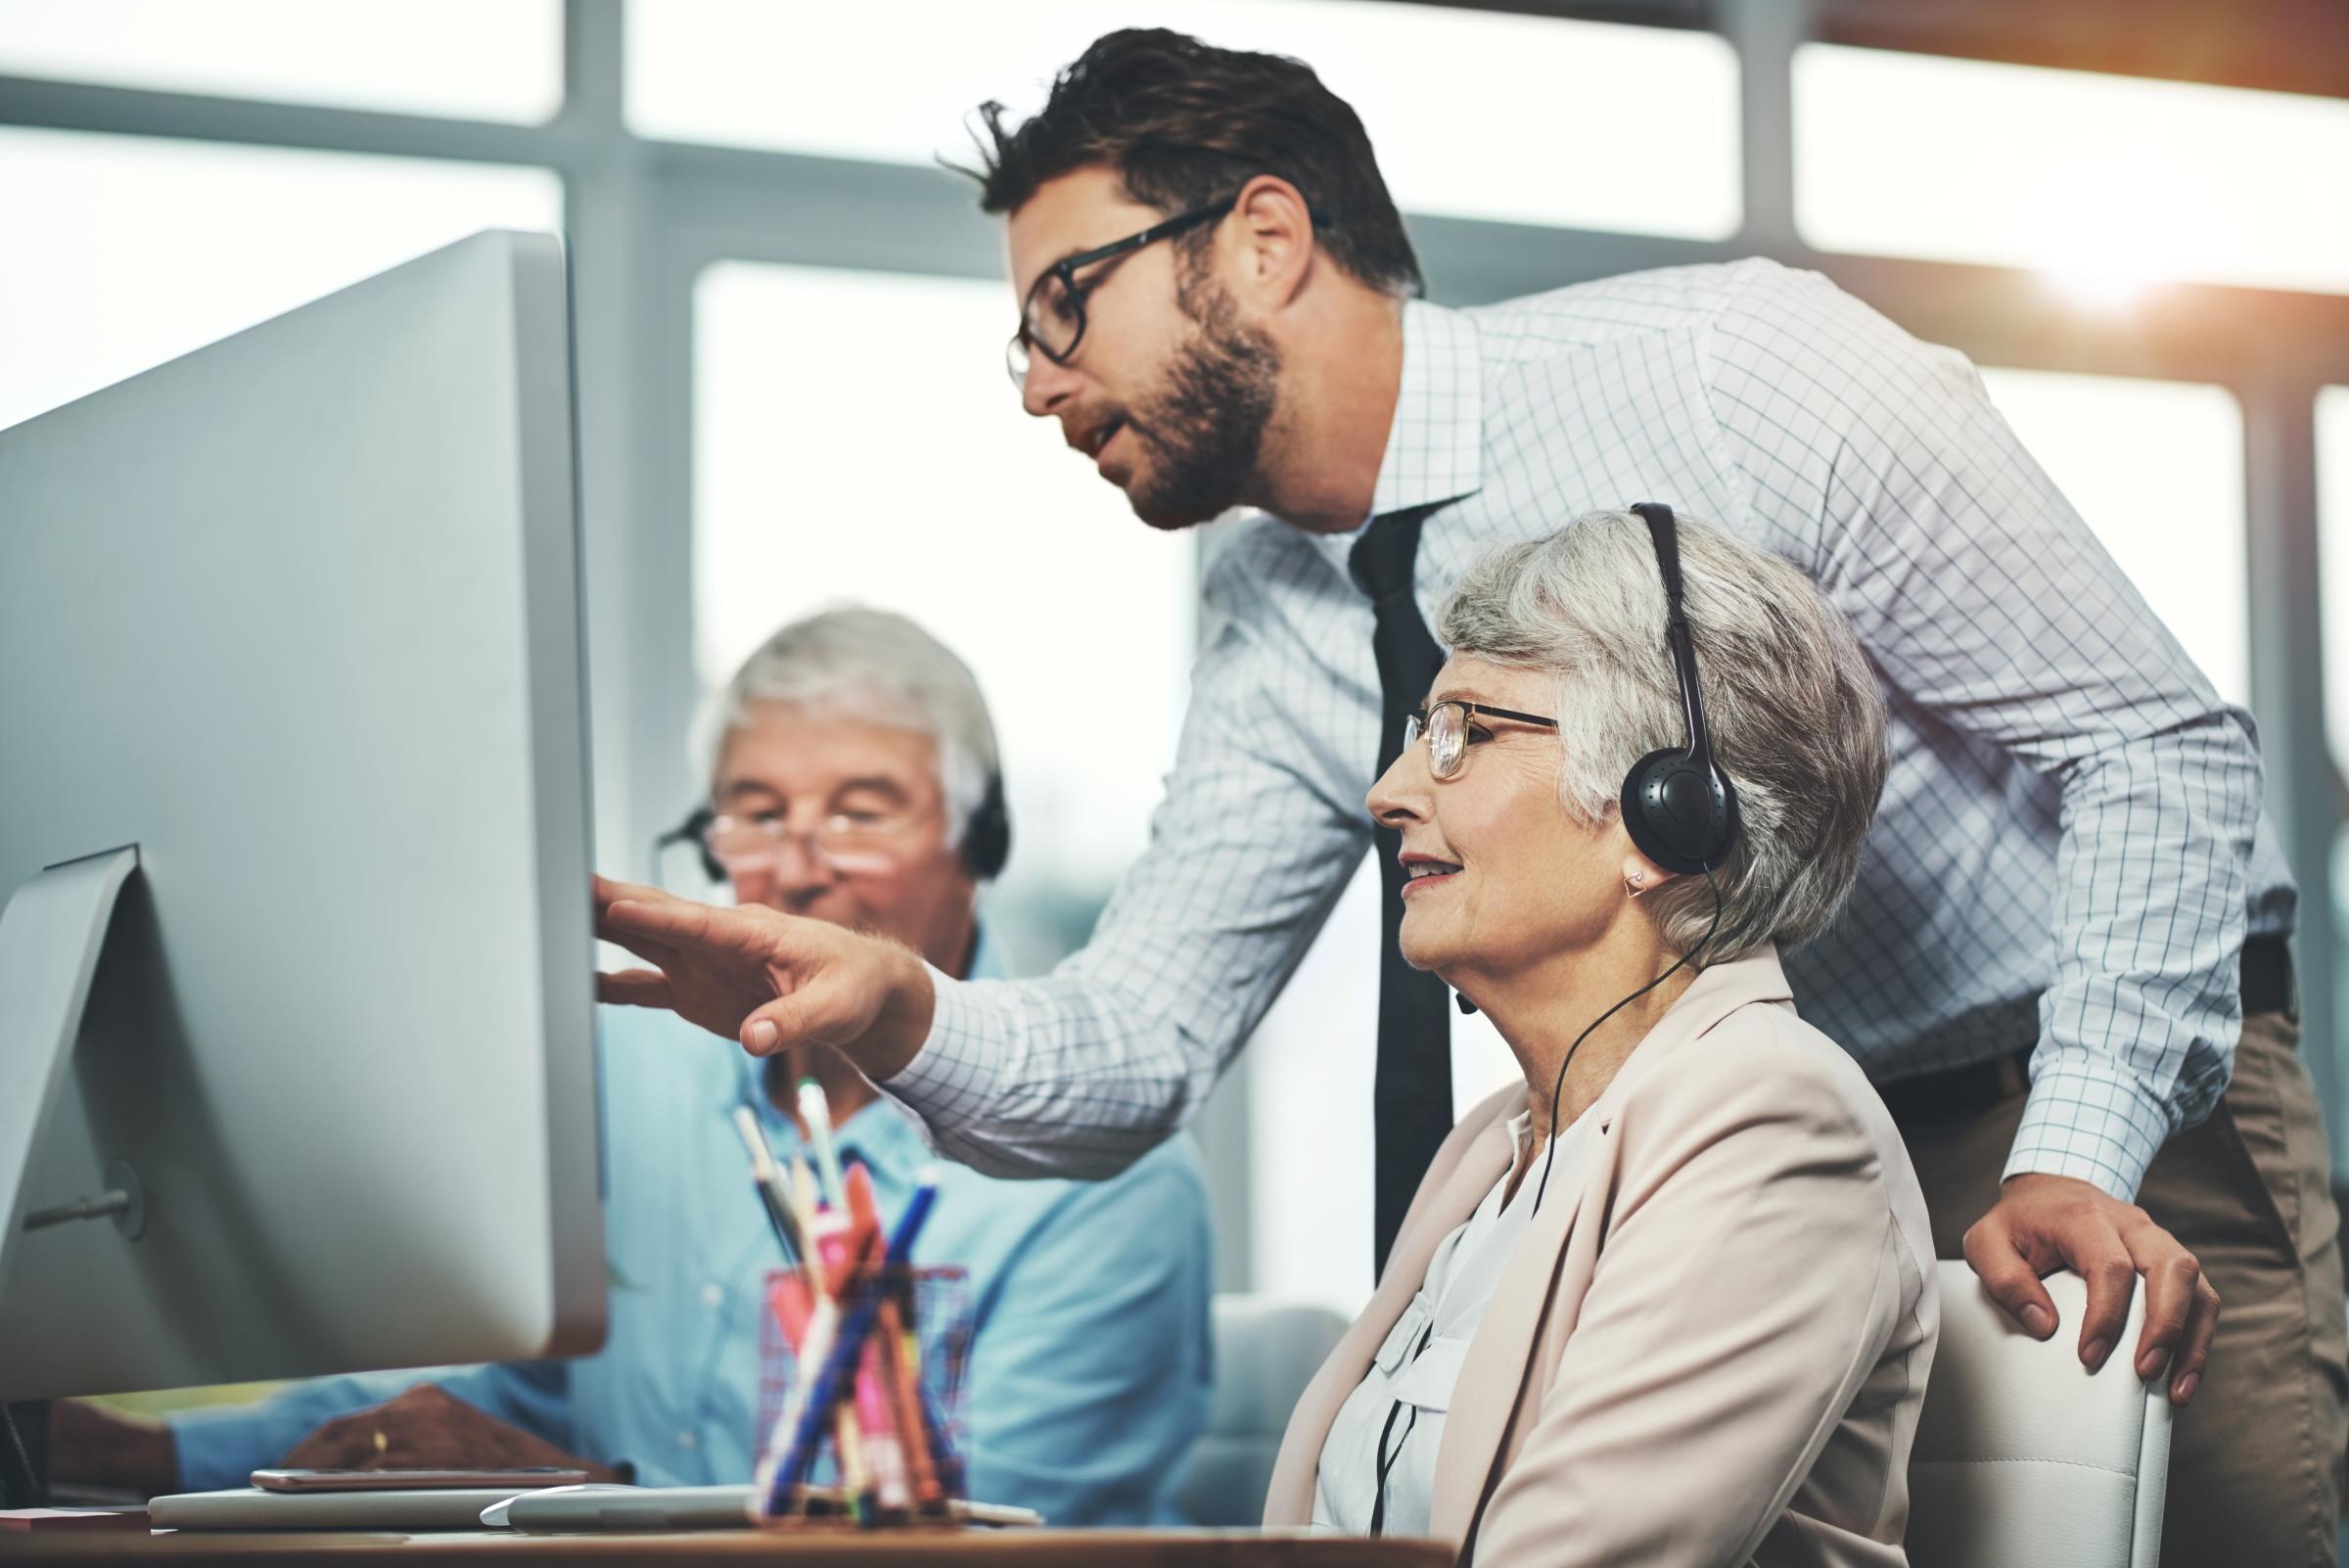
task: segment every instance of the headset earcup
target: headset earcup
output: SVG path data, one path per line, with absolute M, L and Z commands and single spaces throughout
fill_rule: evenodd
M 1697 874 L 1722 864 L 1733 834 L 1734 805 L 1718 773 L 1695 765 L 1684 751 L 1668 749 L 1648 754 L 1628 773 L 1620 800 L 1626 831 L 1639 851 L 1661 868 L 1681 875 Z
M 1008 810 L 1000 775 L 990 779 L 986 796 L 968 823 L 962 840 L 961 853 L 967 871 L 977 881 L 990 881 L 1000 875 L 1007 863 L 1011 846 Z

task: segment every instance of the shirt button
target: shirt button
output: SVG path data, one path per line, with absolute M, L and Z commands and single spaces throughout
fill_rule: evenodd
M 701 1293 L 702 1303 L 709 1308 L 715 1309 L 722 1304 L 724 1297 L 723 1287 L 719 1283 L 712 1282 L 705 1284 Z
M 688 1429 L 679 1432 L 677 1436 L 677 1442 L 680 1449 L 690 1451 L 698 1448 L 698 1435 L 692 1430 Z

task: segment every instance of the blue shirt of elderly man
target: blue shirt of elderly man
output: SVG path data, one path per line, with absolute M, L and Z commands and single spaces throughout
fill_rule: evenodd
M 782 1060 L 759 1058 L 666 1012 L 613 1007 L 600 1015 L 612 1292 L 609 1341 L 588 1359 L 327 1378 L 291 1385 L 256 1405 L 181 1411 L 161 1426 L 69 1403 L 56 1420 L 56 1474 L 161 1491 L 237 1487 L 258 1466 L 568 1465 L 658 1486 L 748 1481 L 756 1453 L 763 1277 L 781 1256 L 752 1190 L 732 1112 L 753 1106 L 780 1159 L 799 1147 Z M 949 1164 L 914 1263 L 966 1268 L 973 1319 L 962 1412 L 968 1490 L 982 1499 L 1032 1507 L 1059 1526 L 1180 1523 L 1173 1499 L 1209 1407 L 1211 1250 L 1204 1177 L 1194 1146 L 1177 1138 L 1110 1182 L 994 1179 Z M 1009 846 L 995 736 L 976 681 L 959 659 L 904 617 L 851 607 L 786 624 L 745 663 L 700 726 L 711 799 L 673 838 L 737 899 L 895 938 L 945 973 L 980 980 L 1003 974 L 977 916 L 978 889 L 1000 870 Z M 913 1120 L 833 1052 L 815 1050 L 805 1065 L 826 1089 L 841 1149 L 869 1168 L 884 1212 L 899 1212 L 931 1155 Z

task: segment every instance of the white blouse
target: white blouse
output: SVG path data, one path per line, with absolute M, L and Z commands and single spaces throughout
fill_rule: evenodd
M 1346 1401 L 1329 1431 L 1316 1469 L 1313 1528 L 1317 1532 L 1370 1534 L 1384 1475 L 1385 1506 L 1378 1533 L 1392 1537 L 1427 1534 L 1435 1467 L 1447 1410 L 1466 1351 L 1498 1281 L 1529 1222 L 1541 1175 L 1539 1160 L 1504 1205 L 1508 1175 L 1504 1172 L 1469 1219 L 1438 1245 L 1419 1289 L 1382 1343 L 1363 1379 Z M 1561 1134 L 1549 1184 L 1570 1188 L 1589 1148 L 1588 1112 Z M 1530 1111 L 1506 1124 L 1512 1145 L 1521 1159 L 1530 1135 Z

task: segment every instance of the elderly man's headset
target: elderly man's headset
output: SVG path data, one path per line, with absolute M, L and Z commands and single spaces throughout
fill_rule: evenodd
M 966 824 L 958 849 L 967 873 L 976 881 L 989 881 L 999 875 L 1007 863 L 1011 846 L 1011 830 L 1001 774 L 990 775 L 985 795 Z M 715 885 L 729 880 L 725 870 L 709 849 L 703 835 L 717 813 L 706 805 L 691 814 L 685 822 L 655 840 L 655 854 L 682 842 L 693 844 L 702 869 Z
M 1681 698 L 1686 739 L 1683 747 L 1659 749 L 1641 758 L 1627 774 L 1620 795 L 1622 820 L 1635 846 L 1659 868 L 1681 875 L 1704 875 L 1715 896 L 1713 922 L 1705 936 L 1658 978 L 1617 1002 L 1577 1037 L 1558 1068 L 1550 1101 L 1554 1109 L 1573 1056 L 1587 1038 L 1610 1017 L 1691 962 L 1713 938 L 1722 914 L 1720 891 L 1712 876 L 1735 846 L 1739 825 L 1735 791 L 1716 763 L 1702 707 L 1691 637 L 1685 617 L 1677 525 L 1670 506 L 1644 501 L 1629 508 L 1648 525 L 1666 598 L 1666 634 Z M 1377 1486 L 1369 1534 L 1382 1535 L 1389 1475 L 1416 1419 L 1417 1407 L 1391 1453 L 1387 1443 L 1405 1403 L 1393 1401 L 1378 1443 Z M 1553 1127 L 1533 1207 L 1538 1213 L 1556 1149 L 1558 1129 Z M 1415 1361 L 1433 1336 L 1432 1318 L 1409 1357 Z M 1462 1011 L 1473 1010 L 1463 996 Z

